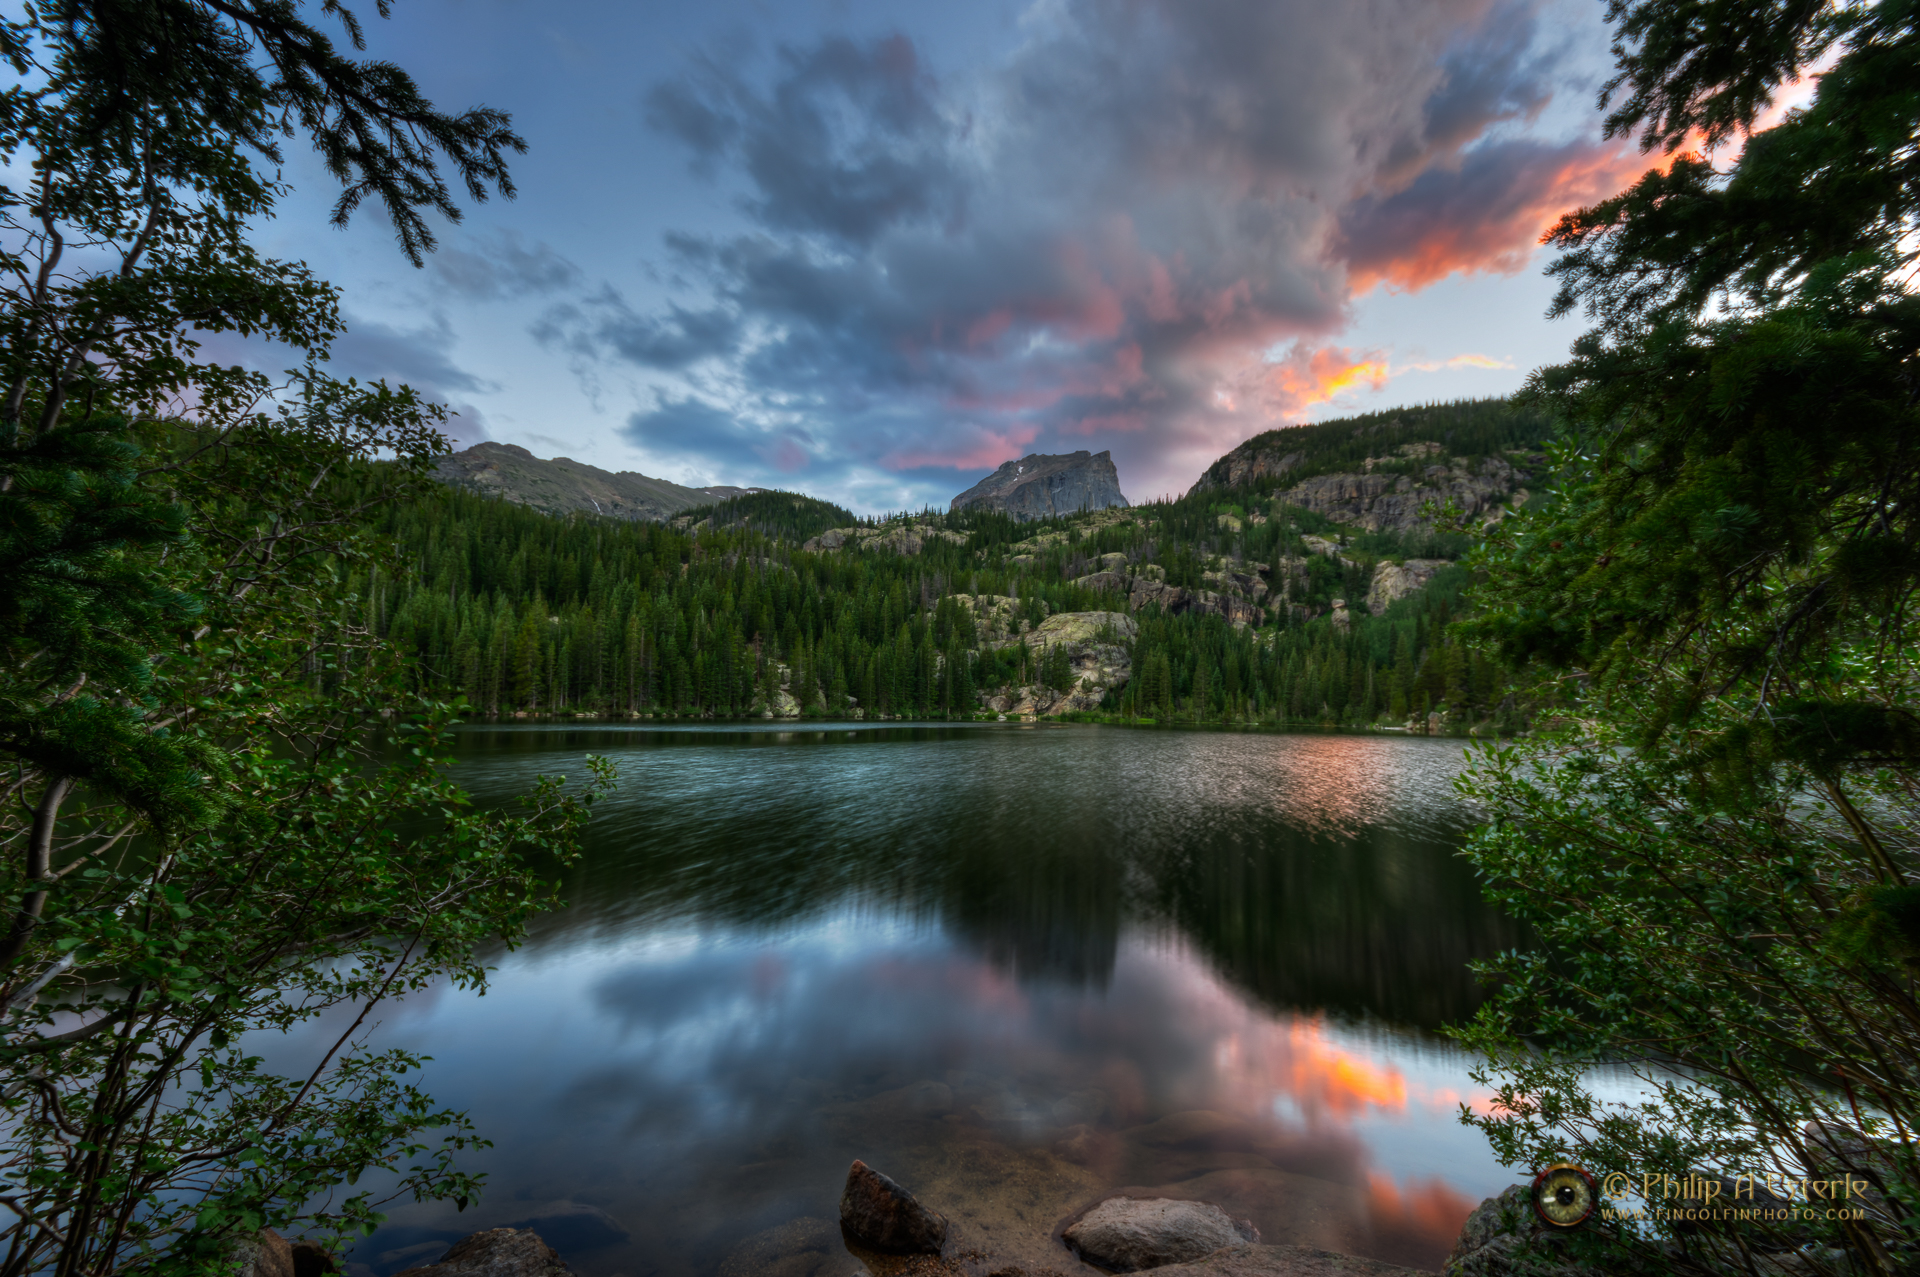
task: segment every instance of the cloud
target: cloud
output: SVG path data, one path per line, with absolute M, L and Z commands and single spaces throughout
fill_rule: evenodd
M 454 392 L 480 392 L 490 388 L 489 384 L 458 365 L 452 357 L 455 336 L 443 315 L 418 328 L 405 329 L 377 320 L 347 314 L 344 318 L 346 331 L 332 342 L 329 370 L 337 376 L 405 383 L 433 399 L 444 399 Z
M 814 441 L 804 430 L 793 428 L 762 430 L 704 401 L 690 397 L 677 399 L 663 397 L 650 408 L 632 414 L 620 431 L 630 443 L 656 454 L 675 455 L 719 464 L 722 473 L 736 473 L 743 467 L 785 476 L 798 475 L 811 467 Z
M 684 145 L 691 165 L 734 191 L 749 228 L 730 234 L 673 233 L 665 244 L 688 295 L 641 314 L 611 292 L 549 312 L 537 332 L 586 360 L 618 362 L 652 375 L 654 404 L 629 422 L 629 438 L 739 467 L 737 483 L 777 468 L 857 484 L 898 476 L 934 499 L 1021 452 L 1111 447 L 1130 491 L 1179 489 L 1226 447 L 1350 391 L 1383 385 L 1393 371 L 1387 353 L 1338 346 L 1355 295 L 1377 284 L 1420 289 L 1452 272 L 1519 270 L 1556 212 L 1617 185 L 1623 154 L 1587 141 L 1543 142 L 1524 135 L 1549 102 L 1560 67 L 1542 46 L 1540 5 L 1479 0 L 1063 0 L 1030 11 L 1019 48 L 989 74 L 945 82 L 901 35 L 862 42 L 839 36 L 778 51 L 769 69 L 709 59 L 647 96 L 647 122 Z
M 1403 190 L 1385 198 L 1363 197 L 1344 209 L 1334 238 L 1335 252 L 1348 263 L 1353 288 L 1362 292 L 1378 283 L 1405 289 L 1420 289 L 1458 271 L 1517 272 L 1527 266 L 1542 230 L 1565 211 L 1592 203 L 1617 191 L 1647 167 L 1647 161 L 1626 144 L 1602 145 L 1581 141 L 1552 145 L 1526 140 L 1484 144 L 1465 155 L 1456 169 L 1429 168 Z
M 923 69 L 911 41 L 897 34 L 863 45 L 842 36 L 828 37 L 809 49 L 781 49 L 779 79 L 771 94 L 758 94 L 730 68 L 704 61 L 688 80 L 656 86 L 647 97 L 647 122 L 687 144 L 697 173 L 731 162 L 743 170 L 755 191 L 743 205 L 759 222 L 777 229 L 827 235 L 850 245 L 866 245 L 887 229 L 944 211 L 965 192 L 951 168 L 933 82 Z
M 1393 369 L 1394 376 L 1404 372 L 1428 372 L 1470 369 L 1497 370 L 1511 370 L 1515 366 L 1511 359 L 1494 357 L 1479 354 L 1467 353 L 1440 360 L 1421 361 L 1403 365 L 1396 365 Z
M 732 354 L 739 344 L 741 325 L 738 315 L 726 307 L 708 307 L 694 312 L 669 302 L 664 315 L 644 315 L 637 313 L 615 289 L 605 288 L 579 303 L 563 303 L 549 309 L 534 325 L 531 333 L 543 344 L 588 357 L 613 357 L 652 370 L 680 370 L 705 360 Z
M 554 292 L 576 285 L 581 277 L 578 267 L 547 245 L 539 243 L 529 246 L 513 233 L 500 233 L 470 248 L 443 247 L 429 258 L 428 268 L 435 283 L 447 291 L 466 298 L 478 300 L 500 300 Z

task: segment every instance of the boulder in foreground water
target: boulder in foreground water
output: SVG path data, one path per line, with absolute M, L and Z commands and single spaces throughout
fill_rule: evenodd
M 397 1277 L 573 1277 L 571 1271 L 535 1231 L 497 1228 L 474 1233 L 454 1244 L 435 1264 L 409 1269 Z
M 922 1205 L 902 1186 L 856 1159 L 851 1165 L 840 1205 L 841 1224 L 850 1235 L 871 1249 L 896 1254 L 937 1254 L 947 1239 L 948 1223 L 944 1216 Z
M 1113 1197 L 1099 1203 L 1063 1232 L 1064 1241 L 1089 1262 L 1119 1272 L 1133 1272 L 1196 1260 L 1224 1248 L 1259 1241 L 1259 1232 L 1250 1221 L 1235 1221 L 1218 1207 L 1208 1203 L 1161 1198 L 1145 1199 Z

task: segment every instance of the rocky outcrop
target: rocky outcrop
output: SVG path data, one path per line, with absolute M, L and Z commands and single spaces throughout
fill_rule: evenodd
M 1022 632 L 1021 601 L 1011 596 L 983 594 L 979 595 L 957 594 L 952 596 L 953 600 L 973 613 L 977 645 L 984 647 L 999 647 Z
M 1465 515 L 1487 522 L 1499 518 L 1505 498 L 1526 499 L 1525 486 L 1545 457 L 1515 454 L 1518 460 L 1504 456 L 1446 458 L 1442 444 L 1430 441 L 1401 445 L 1391 456 L 1365 458 L 1356 472 L 1312 474 L 1304 452 L 1280 430 L 1250 439 L 1214 463 L 1189 491 L 1225 490 L 1283 476 L 1305 467 L 1310 475 L 1275 495 L 1278 501 L 1371 531 L 1417 531 L 1432 525 L 1420 512 L 1429 501 L 1440 507 L 1451 500 Z
M 1425 531 L 1433 525 L 1421 512 L 1430 502 L 1437 508 L 1451 501 L 1465 516 L 1484 522 L 1496 521 L 1503 513 L 1502 502 L 1511 497 L 1523 501 L 1530 474 L 1501 457 L 1485 457 L 1476 463 L 1457 457 L 1449 464 L 1428 465 L 1418 476 L 1392 473 L 1330 474 L 1308 479 L 1278 494 L 1277 500 L 1368 531 Z
M 1066 648 L 1071 672 L 1068 688 L 1048 688 L 1032 685 L 1010 688 L 985 696 L 986 708 L 1014 716 L 1044 716 L 1096 709 L 1106 694 L 1125 685 L 1131 677 L 1131 660 L 1127 645 L 1139 634 L 1133 618 L 1118 612 L 1074 612 L 1054 614 L 1026 633 L 1007 633 L 1005 613 L 989 608 L 989 613 L 1001 622 L 996 628 L 1002 637 L 987 639 L 984 645 L 1003 649 L 1025 641 L 1037 661 L 1057 646 Z M 980 596 L 990 600 L 1001 596 Z
M 236 1277 L 323 1277 L 338 1271 L 338 1263 L 330 1252 L 317 1243 L 302 1239 L 290 1242 L 271 1228 L 242 1238 L 234 1244 L 231 1265 Z
M 872 1249 L 893 1254 L 938 1254 L 947 1238 L 948 1223 L 944 1216 L 924 1206 L 899 1184 L 856 1159 L 851 1164 L 839 1207 L 842 1227 L 855 1239 Z
M 1365 603 L 1370 614 L 1379 615 L 1394 602 L 1424 588 L 1439 571 L 1452 565 L 1449 560 L 1408 559 L 1402 563 L 1383 561 L 1376 565 Z
M 572 1277 L 572 1271 L 560 1259 L 557 1253 L 534 1232 L 509 1228 L 497 1228 L 472 1234 L 453 1245 L 435 1264 L 408 1269 L 397 1277 Z
M 548 514 L 591 513 L 632 520 L 663 521 L 682 510 L 763 489 L 729 487 L 689 488 L 633 472 L 611 472 L 564 457 L 543 461 L 521 446 L 488 441 L 436 461 L 434 477 L 443 483 L 528 506 Z
M 985 479 L 952 499 L 951 511 L 973 508 L 1000 510 L 1024 520 L 1130 505 L 1120 490 L 1110 452 L 1091 453 L 1080 451 L 1063 455 L 1032 454 L 1020 460 L 1006 463 Z
M 1251 624 L 1260 620 L 1269 590 L 1263 577 L 1269 565 L 1236 561 L 1202 575 L 1209 588 L 1192 589 L 1167 584 L 1163 567 L 1155 564 L 1128 564 L 1123 554 L 1103 555 L 1103 570 L 1076 578 L 1074 584 L 1092 589 L 1125 593 L 1129 611 L 1135 613 L 1152 604 L 1171 614 L 1190 612 L 1221 615 L 1235 624 Z
M 904 555 L 917 555 L 928 541 L 939 539 L 963 545 L 967 539 L 963 534 L 922 524 L 902 523 L 889 523 L 876 527 L 852 527 L 832 529 L 806 541 L 801 548 L 812 553 L 849 548 L 868 550 L 887 550 Z
M 1638 1270 L 1624 1269 L 1615 1274 L 1574 1260 L 1569 1253 L 1573 1240 L 1571 1232 L 1553 1229 L 1539 1222 L 1532 1208 L 1530 1184 L 1514 1184 L 1497 1197 L 1485 1199 L 1463 1225 L 1455 1246 L 1443 1266 L 1443 1277 L 1627 1277 Z
M 1305 458 L 1305 452 L 1288 449 L 1268 436 L 1259 436 L 1240 445 L 1219 459 L 1204 472 L 1191 491 L 1233 488 L 1253 483 L 1261 479 L 1282 476 L 1299 465 Z
M 1063 1232 L 1063 1240 L 1087 1261 L 1115 1272 L 1128 1273 L 1196 1260 L 1228 1246 L 1259 1241 L 1259 1232 L 1249 1220 L 1235 1221 L 1217 1206 L 1209 1203 L 1160 1198 L 1146 1200 L 1115 1196 L 1097 1204 Z
M 231 1268 L 236 1277 L 295 1277 L 294 1262 L 291 1247 L 285 1238 L 272 1229 L 266 1229 L 235 1242 L 231 1254 Z

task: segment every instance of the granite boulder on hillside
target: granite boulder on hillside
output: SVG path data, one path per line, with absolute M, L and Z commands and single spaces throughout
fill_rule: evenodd
M 1007 462 L 988 477 L 954 498 L 949 509 L 954 512 L 975 507 L 1000 510 L 1024 521 L 1111 507 L 1127 507 L 1129 503 L 1120 490 L 1115 466 L 1108 450 L 1095 454 L 1079 451 L 1062 455 L 1031 454 L 1019 460 Z

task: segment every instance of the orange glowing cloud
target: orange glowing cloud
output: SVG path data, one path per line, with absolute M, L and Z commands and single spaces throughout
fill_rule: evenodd
M 1351 349 L 1336 347 L 1307 348 L 1300 342 L 1280 358 L 1263 360 L 1219 381 L 1212 394 L 1215 406 L 1235 415 L 1251 413 L 1264 422 L 1286 420 L 1349 389 L 1363 386 L 1380 390 L 1392 374 L 1385 356 L 1379 352 L 1354 353 Z
M 1477 354 L 1464 354 L 1437 361 L 1424 361 L 1403 365 L 1396 365 L 1393 370 L 1394 376 L 1406 372 L 1428 372 L 1467 369 L 1509 370 L 1515 367 L 1511 359 L 1493 357 Z
M 1347 262 L 1349 283 L 1356 296 L 1382 285 L 1397 291 L 1417 291 L 1456 273 L 1516 274 L 1527 266 L 1545 233 L 1562 215 L 1619 193 L 1649 169 L 1665 171 L 1683 151 L 1649 160 L 1625 141 L 1598 146 L 1578 143 L 1556 148 L 1519 143 L 1488 147 L 1469 155 L 1457 171 L 1431 170 L 1404 190 L 1384 199 L 1359 199 L 1343 217 L 1334 237 L 1334 255 Z

